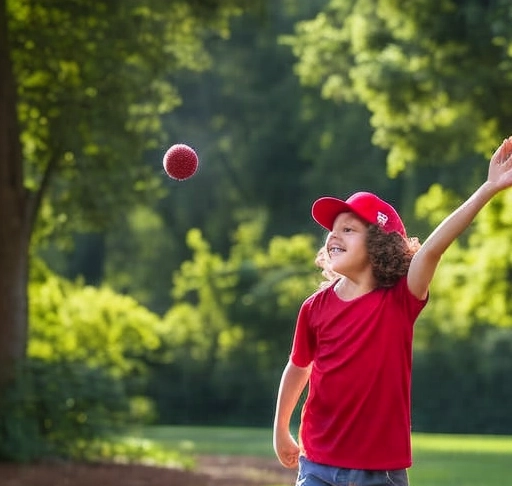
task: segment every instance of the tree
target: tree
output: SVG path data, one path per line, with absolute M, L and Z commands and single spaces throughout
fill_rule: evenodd
M 173 73 L 183 69 L 196 70 L 206 69 L 210 63 L 204 44 L 209 35 L 227 35 L 229 18 L 241 12 L 245 2 L 240 0 L 201 2 L 152 0 L 134 4 L 121 1 L 101 1 L 37 2 L 0 0 L 0 269 L 0 391 L 14 378 L 16 363 L 24 358 L 27 339 L 27 285 L 30 245 L 47 234 L 106 225 L 121 208 L 124 212 L 136 200 L 158 190 L 149 165 L 143 162 L 143 152 L 164 143 L 160 120 L 162 115 L 171 111 L 182 101 L 171 82 Z
M 444 215 L 484 179 L 488 167 L 485 161 L 512 127 L 512 108 L 508 101 L 512 96 L 512 36 L 508 28 L 512 15 L 509 2 L 502 0 L 491 2 L 480 0 L 430 2 L 426 0 L 403 2 L 396 0 L 358 0 L 351 2 L 331 0 L 326 8 L 313 19 L 299 23 L 293 36 L 286 38 L 297 57 L 296 70 L 304 84 L 319 88 L 326 99 L 345 105 L 349 103 L 361 103 L 370 111 L 374 143 L 388 151 L 388 173 L 394 177 L 401 173 L 407 178 L 400 206 L 412 213 L 417 207 L 417 214 L 428 223 L 440 223 L 439 215 Z M 476 322 L 495 325 L 507 322 L 511 265 L 507 253 L 510 229 L 507 223 L 511 205 L 510 195 L 501 195 L 479 218 L 468 239 L 463 238 L 450 252 L 433 287 L 439 289 L 439 297 L 425 315 L 436 316 L 432 321 L 466 329 Z M 481 290 L 494 288 L 493 297 Z M 476 260 L 480 270 L 474 275 Z M 426 195 L 416 201 L 422 192 Z
M 241 223 L 234 236 L 230 254 L 225 258 L 213 251 L 199 229 L 189 230 L 187 242 L 192 252 L 191 260 L 184 261 L 174 276 L 175 304 L 163 318 L 167 344 L 162 347 L 168 353 L 167 360 L 161 358 L 154 366 L 154 383 L 150 392 L 158 402 L 161 421 L 176 423 L 211 423 L 218 422 L 262 424 L 269 422 L 276 385 L 276 369 L 280 370 L 289 350 L 293 323 L 304 296 L 316 289 L 320 278 L 320 270 L 313 265 L 317 250 L 311 235 L 275 236 L 263 249 L 262 240 L 265 224 L 264 219 L 255 215 L 250 222 Z
M 2 274 L 0 278 L 0 355 L 0 387 L 13 377 L 15 362 L 24 356 L 27 332 L 27 264 L 30 229 L 34 217 L 32 207 L 28 205 L 28 201 L 24 188 L 20 134 L 16 111 L 16 87 L 11 62 L 7 31 L 7 21 L 6 0 L 0 0 L 0 86 L 0 266 Z
M 191 225 L 203 228 L 210 241 L 223 244 L 223 253 L 227 252 L 229 233 L 243 220 L 245 212 L 258 208 L 268 213 L 266 236 L 308 231 L 313 227 L 307 216 L 311 202 L 319 194 L 331 191 L 343 194 L 357 185 L 383 188 L 388 194 L 390 184 L 385 171 L 385 152 L 371 145 L 368 110 L 362 106 L 341 107 L 319 97 L 316 91 L 302 87 L 293 71 L 294 58 L 289 47 L 280 42 L 282 37 L 293 32 L 295 22 L 312 17 L 326 1 L 292 2 L 269 2 L 264 23 L 249 15 L 240 16 L 232 23 L 231 36 L 227 41 L 218 40 L 211 45 L 214 67 L 206 73 L 182 73 L 176 80 L 189 100 L 165 119 L 168 129 L 201 142 L 205 162 L 193 183 L 197 191 L 175 191 L 170 195 L 169 204 L 187 209 Z M 174 217 L 171 225 L 179 225 L 179 218 Z
M 487 157 L 502 138 L 507 135 L 512 121 L 512 109 L 507 101 L 512 96 L 512 89 L 508 80 L 512 73 L 510 49 L 512 38 L 508 25 L 512 16 L 507 0 L 493 2 L 444 0 L 440 2 L 417 0 L 405 3 L 398 0 L 357 0 L 351 3 L 332 0 L 326 8 L 313 19 L 298 24 L 295 35 L 288 39 L 298 59 L 296 69 L 303 83 L 319 87 L 324 97 L 333 101 L 362 103 L 371 111 L 374 131 L 373 142 L 388 151 L 388 172 L 394 176 L 405 171 L 412 174 L 417 166 L 438 167 L 438 178 L 457 187 L 468 181 L 472 170 L 482 174 L 481 155 Z M 461 181 L 459 170 L 450 171 L 450 166 L 463 159 L 466 177 Z

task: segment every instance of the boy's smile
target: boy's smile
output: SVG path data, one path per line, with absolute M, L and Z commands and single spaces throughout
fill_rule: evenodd
M 328 246 L 328 253 L 331 257 L 335 255 L 336 254 L 346 251 L 345 249 L 335 244 Z
M 360 272 L 365 272 L 369 266 L 368 254 L 366 246 L 367 223 L 362 220 L 353 213 L 349 212 L 343 212 L 338 215 L 334 222 L 332 231 L 329 234 L 326 241 L 326 248 L 334 271 L 346 276 L 352 275 L 353 277 Z

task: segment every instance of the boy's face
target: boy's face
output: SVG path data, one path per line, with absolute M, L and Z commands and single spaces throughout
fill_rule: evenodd
M 327 251 L 332 269 L 336 272 L 351 278 L 356 276 L 361 273 L 366 272 L 371 265 L 368 254 L 366 242 L 368 224 L 353 213 L 349 212 L 339 213 L 334 222 L 332 231 L 327 235 L 326 245 Z

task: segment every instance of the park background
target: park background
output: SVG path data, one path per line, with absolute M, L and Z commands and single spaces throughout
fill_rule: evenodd
M 50 454 L 86 457 L 103 451 L 96 441 L 117 426 L 145 424 L 270 427 L 279 378 L 288 356 L 298 306 L 321 280 L 313 259 L 325 235 L 310 219 L 310 203 L 321 195 L 347 196 L 358 190 L 372 190 L 398 207 L 410 234 L 424 240 L 433 227 L 485 179 L 489 155 L 512 130 L 512 7 L 507 0 L 313 1 L 67 1 L 1 0 L 0 11 L 0 458 L 7 460 L 29 460 Z M 512 313 L 512 193 L 497 196 L 447 254 L 432 286 L 430 302 L 416 326 L 413 385 L 413 432 L 512 435 Z M 173 143 L 187 143 L 196 149 L 201 162 L 196 176 L 182 183 L 167 178 L 162 167 L 162 156 Z

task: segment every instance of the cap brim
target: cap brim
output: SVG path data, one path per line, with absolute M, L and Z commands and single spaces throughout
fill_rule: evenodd
M 322 197 L 314 202 L 311 210 L 313 219 L 319 224 L 331 232 L 336 218 L 340 213 L 345 212 L 353 211 L 351 207 L 344 201 L 333 197 Z

